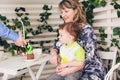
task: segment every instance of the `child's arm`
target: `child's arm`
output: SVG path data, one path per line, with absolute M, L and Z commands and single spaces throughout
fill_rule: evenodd
M 78 61 L 74 60 L 72 61 L 60 64 L 59 66 L 63 68 L 68 67 L 81 67 L 81 70 L 84 66 L 84 62 L 82 61 Z
M 57 74 L 63 76 L 76 72 L 83 69 L 84 65 L 84 62 L 80 61 L 74 61 L 76 60 L 72 61 L 60 64 L 61 65 L 57 66 L 56 71 Z

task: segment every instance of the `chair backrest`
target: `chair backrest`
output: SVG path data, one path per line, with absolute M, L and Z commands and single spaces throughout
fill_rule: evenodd
M 107 73 L 108 73 L 108 72 L 116 63 L 117 53 L 117 49 L 113 49 L 115 50 L 112 50 L 108 52 L 103 51 L 99 52 L 99 55 L 103 62 L 103 64 L 106 69 Z M 116 73 L 113 74 L 113 76 L 112 74 L 108 80 L 110 79 L 111 80 L 116 80 Z M 106 78 L 106 77 L 105 76 L 105 78 Z
M 116 70 L 120 67 L 120 63 L 118 63 L 112 67 L 108 72 L 106 75 L 104 80 L 114 80 L 112 79 L 117 80 L 111 77 L 112 75 L 113 77 L 115 70 Z
M 101 59 L 106 60 L 111 60 L 112 62 L 112 63 L 111 67 L 115 65 L 116 63 L 117 51 L 117 49 L 107 52 L 103 51 L 99 52 L 99 55 Z

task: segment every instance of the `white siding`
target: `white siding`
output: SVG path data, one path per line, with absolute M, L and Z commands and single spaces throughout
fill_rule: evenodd
M 98 35 L 100 34 L 99 33 L 99 31 L 98 31 L 100 27 L 106 28 L 105 29 L 105 33 L 109 35 L 108 36 L 106 40 L 108 42 L 108 46 L 109 46 L 111 41 L 110 41 L 114 36 L 113 35 L 113 31 L 112 31 L 114 27 L 120 27 L 120 18 L 117 17 L 117 15 L 116 10 L 112 7 L 114 6 L 108 5 L 106 7 L 102 7 L 96 8 L 94 10 L 94 20 L 93 18 L 94 22 L 93 25 L 95 34 Z M 100 38 L 99 36 L 98 36 L 97 36 L 98 42 Z M 118 36 L 117 36 L 119 40 L 120 40 Z

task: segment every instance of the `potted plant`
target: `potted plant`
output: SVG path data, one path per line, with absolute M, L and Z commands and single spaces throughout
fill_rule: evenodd
M 9 21 L 6 16 L 4 16 L 0 15 L 1 22 L 2 20 L 4 24 L 9 28 L 13 30 L 19 30 L 19 32 L 23 32 L 20 34 L 26 34 L 22 36 L 24 36 L 25 39 L 26 37 L 26 35 L 27 33 L 25 29 L 23 29 L 23 26 L 26 27 L 30 26 L 30 22 L 28 16 L 29 14 L 24 12 L 27 10 L 23 7 L 18 7 L 20 8 L 16 8 L 15 10 L 17 17 L 18 18 L 13 18 L 12 20 L 13 24 L 11 26 L 9 23 L 10 19 Z M 16 50 L 19 55 L 21 53 L 26 50 L 22 47 L 19 47 L 12 43 L 10 45 L 6 40 L 2 40 L 1 38 L 1 40 L 3 43 L 4 49 L 7 51 L 11 52 L 12 55 L 15 55 L 16 52 Z
M 32 46 L 28 43 L 26 46 L 26 50 L 27 60 L 35 59 L 34 58 L 34 54 L 33 53 Z

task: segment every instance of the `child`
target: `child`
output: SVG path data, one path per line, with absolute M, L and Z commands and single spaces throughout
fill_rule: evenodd
M 66 76 L 65 72 L 69 70 L 66 69 L 71 68 L 73 68 L 81 66 L 84 67 L 85 56 L 85 52 L 81 46 L 76 42 L 77 35 L 79 34 L 81 30 L 80 29 L 79 24 L 71 22 L 68 23 L 64 23 L 63 25 L 60 25 L 59 30 L 59 38 L 58 36 L 60 43 L 61 41 L 62 45 L 60 48 L 60 55 L 59 53 L 60 58 L 58 62 L 57 68 L 56 69 L 56 73 L 55 73 L 46 79 L 49 80 L 78 80 L 80 75 L 80 72 L 78 71 L 75 72 L 74 70 L 73 73 L 68 74 L 68 71 Z M 64 75 L 60 75 L 62 74 L 64 73 Z

